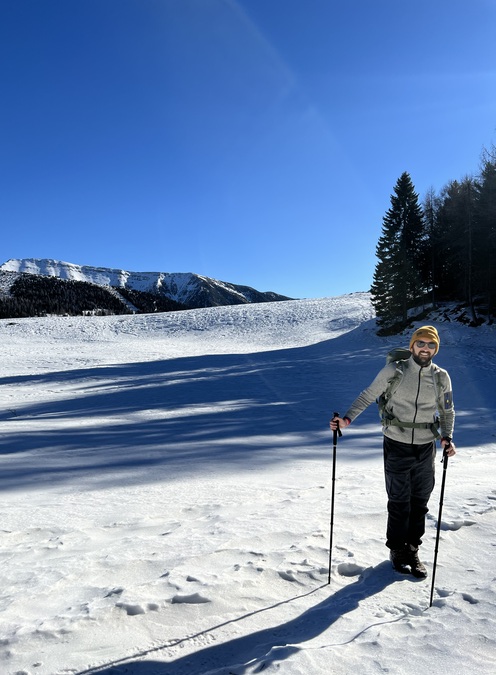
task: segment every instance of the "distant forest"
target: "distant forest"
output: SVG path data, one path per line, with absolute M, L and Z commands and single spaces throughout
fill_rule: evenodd
M 478 325 L 485 321 L 493 322 L 496 310 L 496 147 L 483 152 L 479 174 L 451 181 L 437 194 L 432 188 L 421 204 L 409 174 L 403 173 L 395 185 L 390 207 L 383 218 L 382 232 L 376 248 L 377 261 L 371 291 L 381 333 L 394 332 L 408 324 L 412 311 L 419 308 L 431 309 L 440 303 L 453 302 L 461 303 L 467 307 L 471 325 Z
M 183 305 L 163 296 L 156 294 L 121 288 L 113 289 L 81 281 L 63 280 L 56 277 L 49 277 L 27 274 L 22 274 L 12 283 L 9 296 L 0 296 L 0 318 L 14 318 L 53 315 L 79 315 L 86 314 L 101 315 L 164 312 L 187 309 Z

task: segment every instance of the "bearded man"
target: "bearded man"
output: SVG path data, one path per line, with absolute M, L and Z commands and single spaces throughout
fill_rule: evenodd
M 390 559 L 395 570 L 402 573 L 410 573 L 420 580 L 427 577 L 426 566 L 420 561 L 418 552 L 425 530 L 425 519 L 428 512 L 428 502 L 434 486 L 435 472 L 436 439 L 440 437 L 441 448 L 449 457 L 455 454 L 453 435 L 455 414 L 453 402 L 451 381 L 448 373 L 433 363 L 432 359 L 439 352 L 440 338 L 435 326 L 422 326 L 413 332 L 409 347 L 411 357 L 385 366 L 367 388 L 360 393 L 343 417 L 334 417 L 330 423 L 331 429 L 344 428 L 350 424 L 373 402 L 384 396 L 383 429 L 383 442 L 385 481 L 388 499 L 387 512 L 386 546 L 390 549 Z

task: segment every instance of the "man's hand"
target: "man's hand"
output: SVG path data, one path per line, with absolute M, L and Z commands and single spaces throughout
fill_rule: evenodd
M 452 440 L 446 439 L 448 438 L 442 438 L 441 441 L 441 446 L 444 452 L 450 457 L 454 456 L 456 453 L 456 449 L 455 445 Z
M 330 428 L 334 431 L 335 431 L 339 429 L 343 429 L 350 424 L 350 422 L 347 418 L 333 417 L 333 418 L 330 422 Z

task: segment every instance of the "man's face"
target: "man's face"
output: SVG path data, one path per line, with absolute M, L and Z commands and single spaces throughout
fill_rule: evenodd
M 411 349 L 414 361 L 419 365 L 423 367 L 429 365 L 432 359 L 435 354 L 437 345 L 433 342 L 421 340 L 416 340 Z

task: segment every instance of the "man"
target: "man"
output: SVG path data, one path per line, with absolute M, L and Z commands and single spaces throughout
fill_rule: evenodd
M 388 514 L 386 538 L 386 545 L 390 550 L 390 558 L 394 569 L 402 573 L 409 573 L 418 578 L 426 578 L 427 572 L 417 553 L 425 530 L 425 518 L 428 511 L 427 504 L 434 486 L 434 467 L 438 420 L 440 425 L 441 447 L 448 456 L 455 455 L 455 446 L 452 439 L 455 418 L 450 377 L 447 372 L 432 363 L 432 358 L 438 353 L 440 340 L 437 330 L 432 326 L 424 326 L 413 332 L 409 347 L 411 358 L 386 365 L 367 388 L 361 392 L 343 417 L 334 417 L 330 423 L 331 429 L 344 428 L 353 422 L 356 417 L 381 396 L 385 398 L 383 418 L 385 483 L 388 499 Z

